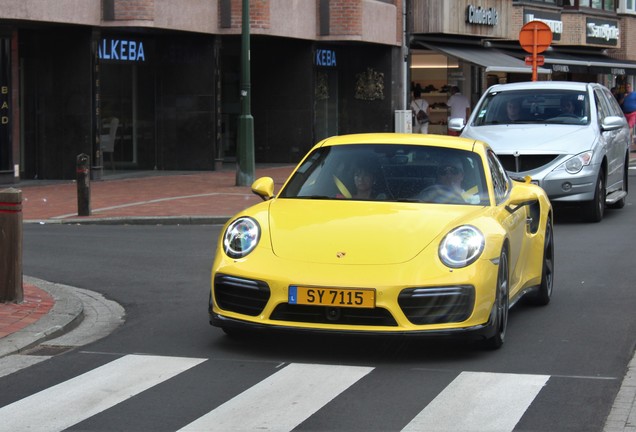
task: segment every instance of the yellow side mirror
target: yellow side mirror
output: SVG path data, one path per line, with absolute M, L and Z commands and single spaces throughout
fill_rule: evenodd
M 252 192 L 259 196 L 266 201 L 274 197 L 274 180 L 270 177 L 261 177 L 254 181 L 251 187 Z

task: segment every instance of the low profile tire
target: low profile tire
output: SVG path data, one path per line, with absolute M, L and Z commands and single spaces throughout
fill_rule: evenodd
M 494 320 L 493 325 L 495 334 L 484 341 L 484 347 L 491 350 L 498 349 L 504 344 L 508 321 L 509 305 L 509 272 L 508 253 L 505 246 L 500 255 L 498 271 L 495 302 L 493 306 L 494 310 Z
M 587 207 L 585 210 L 585 218 L 587 222 L 595 223 L 599 222 L 603 219 L 605 207 L 605 197 L 606 193 L 605 182 L 605 174 L 602 168 L 599 172 L 595 187 L 594 199 L 590 202 L 587 203 Z
M 538 291 L 531 295 L 529 299 L 532 304 L 539 306 L 544 306 L 550 303 L 553 288 L 554 274 L 554 241 L 552 220 L 548 218 L 544 239 L 544 252 L 543 259 L 541 283 Z

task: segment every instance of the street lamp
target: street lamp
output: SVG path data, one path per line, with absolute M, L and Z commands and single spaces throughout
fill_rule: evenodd
M 238 131 L 237 161 L 236 186 L 250 186 L 254 180 L 255 163 L 254 156 L 254 124 L 251 112 L 250 55 L 250 25 L 249 0 L 242 0 L 242 40 L 241 63 L 242 72 L 240 89 L 241 103 L 241 115 L 239 116 Z

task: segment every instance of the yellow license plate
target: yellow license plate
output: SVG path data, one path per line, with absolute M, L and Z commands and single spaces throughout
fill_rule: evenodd
M 315 305 L 339 307 L 375 308 L 375 289 L 353 289 L 314 287 L 294 286 L 290 286 L 288 292 L 288 301 L 290 304 L 309 305 Z

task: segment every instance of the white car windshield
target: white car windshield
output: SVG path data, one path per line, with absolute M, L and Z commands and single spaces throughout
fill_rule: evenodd
M 590 107 L 587 92 L 558 89 L 532 89 L 495 92 L 490 92 L 483 100 L 476 110 L 476 116 L 473 122 L 473 126 L 484 126 L 502 124 L 550 124 L 583 125 L 588 124 L 590 120 Z
M 278 198 L 333 199 L 342 199 L 372 201 L 389 201 L 454 204 L 487 205 L 489 201 L 482 163 L 478 155 L 469 151 L 430 146 L 379 144 L 354 144 L 318 148 L 309 155 L 280 194 Z

